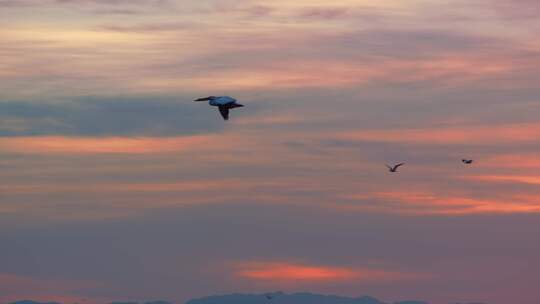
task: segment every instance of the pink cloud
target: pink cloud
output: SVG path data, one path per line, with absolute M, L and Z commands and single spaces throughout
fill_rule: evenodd
M 508 154 L 496 155 L 488 158 L 484 161 L 482 161 L 482 166 L 488 166 L 502 168 L 524 169 L 528 169 L 535 170 L 540 167 L 540 155 L 534 154 L 519 153 L 517 154 Z
M 518 124 L 492 125 L 485 125 L 461 127 L 448 127 L 413 129 L 379 130 L 348 131 L 337 135 L 338 138 L 346 140 L 411 143 L 438 144 L 475 144 L 480 143 L 487 144 L 517 142 L 535 142 L 540 136 L 540 124 L 534 123 L 520 123 Z

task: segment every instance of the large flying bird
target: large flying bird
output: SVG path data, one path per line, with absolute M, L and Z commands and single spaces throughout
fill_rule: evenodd
M 220 113 L 224 120 L 228 120 L 229 118 L 229 110 L 232 109 L 240 107 L 244 107 L 244 105 L 237 103 L 237 100 L 231 97 L 227 96 L 210 96 L 208 97 L 200 98 L 193 100 L 196 102 L 205 101 L 209 101 L 209 105 L 218 107 Z

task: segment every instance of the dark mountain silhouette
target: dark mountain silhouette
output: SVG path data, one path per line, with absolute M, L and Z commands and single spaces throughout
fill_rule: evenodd
M 117 302 L 112 302 L 108 304 L 174 304 L 169 302 L 163 301 L 159 301 L 139 302 L 131 302 L 133 301 L 125 302 L 121 302 L 115 301 Z M 7 304 L 60 304 L 62 303 L 52 302 L 39 302 L 28 300 L 21 300 L 23 301 L 12 302 Z M 67 304 L 69 303 L 65 303 L 63 304 Z
M 172 304 L 172 303 L 164 301 L 159 301 L 141 302 L 133 302 L 129 301 L 131 302 L 113 302 L 109 304 Z
M 332 295 L 323 295 L 304 292 L 300 293 L 287 294 L 282 292 L 269 292 L 271 293 L 253 294 L 240 294 L 238 293 L 226 295 L 218 295 L 205 297 L 189 300 L 184 304 L 391 304 L 369 296 L 355 297 L 347 297 Z M 172 302 L 162 301 L 148 301 L 144 302 L 122 301 L 116 301 L 108 304 L 173 304 Z M 55 302 L 39 302 L 28 300 L 13 302 L 7 304 L 62 304 Z M 413 300 L 401 301 L 393 302 L 393 304 L 429 304 L 428 302 Z M 463 304 L 484 304 L 482 303 L 461 303 Z M 62 303 L 65 304 L 72 304 L 70 303 Z
M 253 294 L 236 294 L 216 296 L 212 296 L 190 300 L 185 304 L 270 304 L 352 304 L 388 304 L 370 296 L 365 296 L 356 298 L 331 295 L 323 295 L 308 293 L 301 293 L 287 294 L 280 292 L 274 292 L 276 293 Z M 426 304 L 428 303 L 417 301 L 406 301 L 402 302 L 397 302 L 394 304 Z M 267 295 L 272 295 L 271 299 L 267 299 Z
M 59 304 L 61 303 L 53 302 L 38 302 L 30 300 L 21 300 L 23 301 L 19 301 L 8 303 L 11 304 Z

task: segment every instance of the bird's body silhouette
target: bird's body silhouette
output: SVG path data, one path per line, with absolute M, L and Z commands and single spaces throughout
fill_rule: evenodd
M 208 101 L 209 105 L 218 107 L 220 113 L 224 120 L 228 120 L 229 118 L 229 110 L 232 109 L 240 107 L 244 107 L 244 105 L 237 103 L 237 100 L 231 97 L 227 96 L 207 96 L 209 97 L 200 98 L 193 100 L 197 102 L 204 101 Z
M 386 166 L 389 170 L 389 172 L 395 173 L 400 166 L 404 165 L 404 163 L 400 163 L 398 164 L 393 166 L 387 165 Z
M 471 159 L 462 159 L 462 161 L 464 164 L 468 164 L 469 165 L 473 163 L 473 160 Z

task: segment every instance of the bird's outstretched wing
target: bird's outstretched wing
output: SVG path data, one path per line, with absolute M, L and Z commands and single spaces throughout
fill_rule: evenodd
M 393 168 L 387 164 L 384 165 L 389 169 L 392 170 Z
M 394 169 L 400 168 L 399 167 L 404 165 L 406 163 L 400 163 L 396 165 L 395 165 Z
M 227 107 L 223 106 L 219 106 L 219 111 L 224 120 L 228 120 L 229 118 L 229 109 Z

